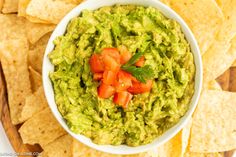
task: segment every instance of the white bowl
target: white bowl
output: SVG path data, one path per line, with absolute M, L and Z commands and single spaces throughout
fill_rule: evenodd
M 190 118 L 192 114 L 195 109 L 200 95 L 202 83 L 202 65 L 200 53 L 196 40 L 190 29 L 181 17 L 171 9 L 167 6 L 157 0 L 96 0 L 87 0 L 79 5 L 75 8 L 63 18 L 54 31 L 51 36 L 48 43 L 44 57 L 43 64 L 43 84 L 46 97 L 53 114 L 64 129 L 77 140 L 97 150 L 109 153 L 116 154 L 133 154 L 143 152 L 153 148 L 159 146 L 169 140 L 181 130 Z M 160 11 L 167 17 L 176 20 L 181 26 L 183 32 L 191 47 L 194 58 L 196 68 L 195 81 L 195 91 L 190 104 L 189 109 L 186 113 L 180 120 L 177 124 L 168 130 L 162 135 L 155 139 L 152 143 L 145 145 L 135 147 L 131 147 L 126 145 L 115 146 L 109 145 L 98 145 L 94 143 L 88 138 L 82 135 L 76 134 L 71 131 L 70 130 L 64 120 L 57 108 L 54 98 L 54 93 L 50 78 L 49 77 L 49 72 L 53 71 L 54 67 L 49 60 L 47 56 L 54 48 L 53 40 L 58 36 L 60 36 L 64 34 L 68 23 L 71 19 L 79 15 L 81 11 L 85 9 L 94 10 L 104 6 L 110 6 L 116 4 L 133 4 L 145 6 L 151 6 L 156 8 Z

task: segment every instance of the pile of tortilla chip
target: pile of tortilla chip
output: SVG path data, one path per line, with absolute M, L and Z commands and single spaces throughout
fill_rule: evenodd
M 166 143 L 159 147 L 144 153 L 129 155 L 114 155 L 97 151 L 75 140 L 63 130 L 52 114 L 45 99 L 41 76 L 42 70 L 42 60 L 47 42 L 56 25 L 67 13 L 81 2 L 81 0 L 0 0 L 0 60 L 7 86 L 8 102 L 10 110 L 11 120 L 14 125 L 22 124 L 18 131 L 24 143 L 30 145 L 39 144 L 43 150 L 41 154 L 44 157 L 148 157 L 224 157 L 224 152 L 236 149 L 236 93 L 224 91 L 215 79 L 232 66 L 236 66 L 236 0 L 161 0 L 178 13 L 187 23 L 194 34 L 198 42 L 201 51 L 204 69 L 204 82 L 203 89 L 200 100 L 191 120 L 188 123 L 179 133 Z

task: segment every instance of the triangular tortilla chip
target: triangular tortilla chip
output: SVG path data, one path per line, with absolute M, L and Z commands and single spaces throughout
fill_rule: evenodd
M 64 135 L 60 137 L 54 141 L 48 144 L 43 147 L 43 154 L 46 154 L 47 156 L 48 157 L 72 157 L 72 143 L 73 139 L 70 135 L 66 134 L 67 135 Z
M 48 21 L 55 24 L 59 23 L 60 20 L 71 10 L 77 5 L 73 3 L 71 3 L 65 2 L 61 0 L 31 0 L 27 7 L 26 12 L 27 15 L 35 17 L 43 20 Z
M 159 150 L 157 151 L 158 157 L 182 157 L 184 154 L 188 145 L 189 138 L 190 134 L 190 130 L 192 122 L 192 120 L 190 120 L 186 126 L 176 135 L 174 137 L 164 144 L 157 148 Z
M 4 2 L 2 10 L 3 13 L 16 13 L 18 10 L 18 0 L 4 0 Z
M 29 65 L 38 72 L 41 73 L 42 71 L 42 65 L 43 57 L 46 47 L 48 41 L 50 36 L 50 34 L 48 34 L 46 35 L 40 39 L 37 43 L 30 48 L 28 60 L 29 61 Z
M 2 42 L 0 42 L 0 54 L 1 62 L 3 70 L 7 85 L 8 97 L 8 99 L 10 110 L 11 119 L 13 124 L 17 124 L 21 123 L 20 118 L 20 117 L 23 105 L 24 106 L 26 97 L 31 94 L 31 90 L 29 76 L 27 61 L 28 48 L 28 44 L 27 39 L 23 38 L 22 39 L 8 40 L 6 40 Z
M 215 41 L 205 54 L 204 54 L 202 58 L 203 64 L 204 82 L 207 83 L 210 81 L 215 79 L 227 70 L 232 64 L 236 58 L 236 36 L 232 39 L 231 43 L 227 43 L 224 41 L 218 41 L 220 40 Z
M 41 86 L 37 91 L 27 97 L 26 97 L 25 101 L 25 105 L 23 106 L 20 119 L 21 121 L 25 121 L 30 118 L 35 114 L 41 111 L 48 106 L 47 101 L 45 97 L 43 87 Z
M 193 152 L 209 153 L 212 152 L 221 152 L 230 150 L 236 148 L 236 106 L 235 108 L 236 100 L 236 93 L 233 93 L 224 91 L 208 90 L 204 90 L 201 95 L 201 97 L 196 110 L 193 116 L 193 122 L 191 131 L 190 146 L 190 151 Z
M 220 9 L 217 5 L 214 0 L 194 0 L 196 1 L 190 0 L 166 0 L 163 2 L 165 2 L 181 16 L 186 22 L 189 26 L 190 28 L 193 32 L 197 40 L 202 54 L 208 49 L 214 40 L 215 36 L 219 29 L 220 24 L 221 24 L 223 19 L 223 15 Z
M 19 132 L 23 141 L 24 144 L 39 144 L 43 147 L 49 143 L 52 142 L 59 137 L 67 133 L 64 130 L 57 121 L 52 114 L 50 109 L 48 108 L 45 109 L 39 112 L 29 119 L 23 124 L 19 130 Z
M 33 92 L 37 91 L 40 86 L 42 86 L 42 78 L 41 74 L 36 71 L 30 66 L 29 68 L 30 80 L 31 84 L 31 88 Z

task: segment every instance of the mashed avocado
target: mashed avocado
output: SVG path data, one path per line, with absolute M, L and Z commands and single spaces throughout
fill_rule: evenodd
M 84 10 L 81 15 L 71 20 L 64 35 L 57 38 L 54 42 L 55 48 L 49 55 L 50 60 L 55 67 L 54 72 L 50 73 L 50 77 L 53 84 L 55 95 L 55 100 L 59 110 L 71 130 L 76 133 L 84 135 L 92 139 L 92 141 L 98 144 L 105 144 L 118 145 L 125 144 L 131 146 L 137 146 L 150 143 L 168 129 L 178 122 L 188 109 L 190 101 L 194 91 L 194 82 L 195 68 L 192 53 L 179 24 L 175 21 L 167 18 L 154 8 L 130 5 L 117 5 L 110 7 L 104 7 L 94 11 Z M 101 52 L 102 48 L 113 47 L 120 48 L 124 46 L 134 55 L 138 50 L 143 52 L 146 60 L 144 64 L 152 66 L 154 72 L 152 89 L 149 93 L 134 95 L 126 110 L 113 103 L 112 98 L 108 99 L 102 99 L 98 97 L 97 92 L 98 82 L 93 80 L 92 74 L 89 64 L 89 59 L 92 54 Z

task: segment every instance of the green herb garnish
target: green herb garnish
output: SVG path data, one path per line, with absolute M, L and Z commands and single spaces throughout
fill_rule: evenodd
M 133 56 L 132 57 L 128 62 L 121 67 L 121 69 L 130 73 L 138 80 L 143 83 L 146 83 L 146 80 L 151 79 L 153 77 L 154 73 L 154 72 L 150 65 L 146 65 L 143 67 L 137 67 L 132 64 L 134 64 L 143 56 L 143 52 L 139 52 L 137 53 Z

